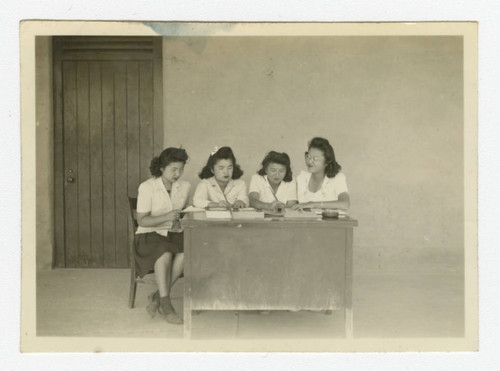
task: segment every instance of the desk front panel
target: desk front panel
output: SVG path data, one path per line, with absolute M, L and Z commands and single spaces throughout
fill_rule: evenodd
M 310 309 L 314 310 L 343 308 L 345 304 L 345 294 L 346 276 L 345 265 L 348 228 L 326 228 L 308 223 L 280 224 L 278 228 L 271 223 L 253 224 L 221 224 L 213 223 L 209 225 L 192 226 L 184 231 L 189 234 L 185 248 L 188 277 L 187 281 L 191 308 L 201 310 Z

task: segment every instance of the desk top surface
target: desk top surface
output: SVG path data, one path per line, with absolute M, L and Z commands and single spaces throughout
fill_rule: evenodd
M 201 211 L 202 212 L 194 212 L 186 213 L 182 220 L 183 227 L 194 227 L 212 225 L 267 225 L 279 227 L 289 227 L 304 226 L 345 228 L 358 226 L 358 221 L 348 216 L 340 218 L 330 219 L 324 219 L 319 214 L 317 219 L 286 219 L 283 217 L 267 217 L 263 219 L 207 219 L 205 212 Z

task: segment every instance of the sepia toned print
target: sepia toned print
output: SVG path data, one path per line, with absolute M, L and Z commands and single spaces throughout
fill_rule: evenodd
M 21 25 L 23 164 L 23 266 L 22 351 L 432 351 L 477 349 L 477 90 L 477 27 L 474 23 L 371 24 L 276 24 L 137 22 L 26 22 Z M 180 171 L 163 182 L 168 192 L 151 196 L 174 200 L 179 184 L 191 191 L 182 200 L 181 230 L 169 223 L 162 237 L 176 241 L 176 250 L 169 250 L 165 264 L 175 277 L 166 278 L 167 291 L 158 284 L 158 266 L 149 274 L 137 269 L 134 199 L 141 198 L 139 186 L 152 177 L 151 160 L 170 147 L 184 149 L 189 157 Z M 258 173 L 268 152 L 287 153 L 293 184 L 302 192 L 293 203 L 271 205 L 279 186 Z M 219 198 L 207 201 L 201 206 L 234 206 L 233 193 L 244 191 L 236 210 L 202 210 L 192 199 L 200 183 Z M 267 193 L 268 208 L 249 209 L 248 186 L 257 175 Z M 230 147 L 235 156 L 209 162 L 224 147 Z M 314 137 L 327 139 L 328 146 L 309 146 Z M 166 294 L 177 317 L 165 315 Z M 143 229 L 141 218 L 152 209 L 140 206 L 138 226 Z M 329 147 L 334 153 L 335 172 L 325 171 L 332 162 Z M 198 176 L 207 163 L 209 174 Z

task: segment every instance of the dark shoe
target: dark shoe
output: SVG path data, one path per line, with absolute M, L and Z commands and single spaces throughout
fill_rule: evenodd
M 173 324 L 182 324 L 184 323 L 182 318 L 178 316 L 172 304 L 171 305 L 170 297 L 166 296 L 168 297 L 160 297 L 160 304 L 158 310 L 159 313 L 165 318 L 168 323 Z
M 158 292 L 158 290 L 153 293 L 151 293 L 148 297 L 148 304 L 146 308 L 147 311 L 151 317 L 152 318 L 154 318 L 159 308 L 160 304 L 159 290 Z

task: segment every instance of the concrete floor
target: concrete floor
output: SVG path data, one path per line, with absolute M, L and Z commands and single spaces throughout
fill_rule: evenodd
M 153 337 L 180 338 L 183 333 L 182 326 L 170 325 L 158 316 L 151 320 L 145 309 L 148 294 L 156 289 L 155 285 L 138 284 L 135 309 L 128 309 L 129 269 L 56 269 L 49 271 L 40 271 L 37 275 L 37 336 Z M 382 272 L 374 270 L 355 274 L 353 291 L 354 319 L 354 338 L 460 337 L 464 335 L 463 275 L 455 269 L 433 267 L 419 270 L 401 269 Z M 257 312 L 207 311 L 194 316 L 192 337 L 196 339 L 315 338 L 334 338 L 343 336 L 343 311 L 335 311 L 330 315 L 305 311 L 297 312 L 275 311 L 265 316 Z M 182 311 L 182 278 L 172 289 L 172 303 L 178 311 Z

